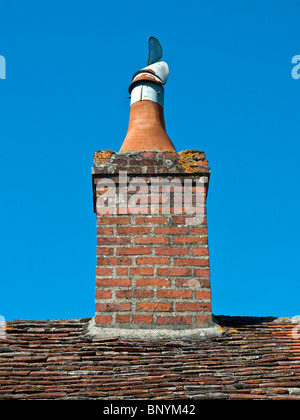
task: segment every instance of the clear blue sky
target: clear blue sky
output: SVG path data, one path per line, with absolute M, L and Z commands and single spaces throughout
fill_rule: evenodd
M 299 1 L 228 1 L 214 0 L 146 2 L 136 1 L 35 1 L 3 1 L 0 10 L 0 54 L 7 59 L 7 80 L 0 80 L 1 196 L 0 242 L 1 270 L 0 314 L 7 319 L 33 319 L 90 317 L 94 315 L 96 247 L 96 222 L 92 204 L 91 168 L 94 150 L 109 149 L 118 151 L 126 134 L 129 114 L 128 86 L 134 72 L 147 64 L 147 43 L 149 36 L 156 36 L 164 47 L 163 59 L 169 63 L 170 74 L 165 90 L 165 117 L 167 131 L 178 151 L 189 149 L 204 150 L 212 170 L 208 201 L 208 217 L 213 313 L 218 314 L 261 316 L 291 316 L 300 314 L 299 245 L 300 80 L 291 78 L 291 58 L 300 52 Z

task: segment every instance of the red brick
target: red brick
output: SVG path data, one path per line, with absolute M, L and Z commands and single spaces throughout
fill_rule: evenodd
M 121 311 L 129 311 L 130 309 L 130 303 L 96 303 L 96 311 L 102 312 Z
M 96 275 L 103 276 L 108 276 L 112 275 L 112 269 L 110 268 L 103 268 L 97 267 L 96 270 Z
M 191 317 L 185 316 L 159 316 L 157 319 L 157 324 L 169 325 L 174 324 L 184 325 L 187 324 L 191 324 L 192 320 Z
M 196 279 L 192 278 L 190 279 L 176 279 L 175 282 L 176 287 L 181 287 L 200 288 L 209 288 L 210 286 L 210 280 L 208 279 Z
M 188 227 L 159 227 L 155 228 L 155 234 L 173 234 L 171 235 L 187 234 L 188 232 Z
M 151 248 L 149 247 L 129 247 L 127 248 L 123 247 L 117 249 L 117 254 L 120 255 L 137 255 L 150 254 L 151 252 Z
M 192 192 L 195 193 L 204 193 L 206 192 L 206 188 L 205 186 L 201 187 L 203 186 L 193 186 L 192 188 Z
M 132 264 L 131 258 L 120 258 L 114 257 L 110 258 L 106 257 L 98 257 L 97 260 L 97 265 L 110 265 L 108 266 L 115 265 L 120 265 L 118 266 L 128 265 L 128 266 Z
M 163 154 L 164 159 L 175 159 L 173 158 L 177 159 L 178 155 L 176 151 L 175 152 L 173 151 L 164 151 Z M 205 157 L 204 152 L 201 152 L 203 153 L 203 157 L 204 155 Z
M 153 170 L 154 168 L 150 166 L 149 165 L 152 160 L 146 159 L 139 159 L 137 162 L 136 158 L 132 159 L 129 159 L 128 164 L 126 164 L 127 168 L 128 166 L 132 167 L 131 166 L 135 167 L 135 170 L 140 169 L 143 165 L 146 169 L 147 173 L 152 174 L 153 174 Z M 151 153 L 153 152 L 148 152 Z
M 211 299 L 211 292 L 209 291 L 196 291 L 195 294 L 195 298 L 198 299 Z
M 166 237 L 136 237 L 135 239 L 135 243 L 138 244 L 169 244 L 169 239 Z
M 116 270 L 116 274 L 119 275 L 128 275 L 128 267 L 117 267 Z
M 113 248 L 107 247 L 97 247 L 97 250 L 96 248 L 97 255 L 112 255 L 113 253 Z
M 186 216 L 173 216 L 173 223 L 178 224 L 185 224 L 186 222 Z
M 208 267 L 209 265 L 209 261 L 208 259 L 198 258 L 190 258 L 192 259 L 186 258 L 176 258 L 174 261 L 175 265 L 193 266 L 197 266 Z
M 150 227 L 131 226 L 127 226 L 125 227 L 117 227 L 117 234 L 136 235 L 140 235 L 149 234 L 150 232 Z
M 194 209 L 189 210 L 188 208 L 184 207 L 182 211 L 180 211 L 184 214 L 186 213 L 186 215 L 175 215 L 173 217 L 173 222 L 174 224 L 178 224 L 185 225 L 187 222 L 187 217 L 188 219 L 191 217 L 196 217 L 195 215 L 195 211 L 191 211 Z M 202 228 L 207 229 L 207 218 L 202 213 L 201 215 L 201 224 L 198 220 L 197 222 L 197 226 L 193 226 L 193 227 L 198 228 Z
M 147 279 L 137 279 L 136 284 L 136 285 L 141 287 L 145 286 L 162 287 L 166 286 L 170 286 L 170 280 L 164 279 L 149 278 Z
M 193 255 L 209 255 L 209 251 L 208 248 L 204 247 L 199 247 L 201 248 L 194 248 L 192 249 Z
M 113 234 L 113 228 L 99 227 L 97 229 L 97 235 L 109 235 Z
M 115 287 L 130 286 L 131 284 L 131 280 L 129 279 L 119 279 L 121 278 L 113 279 L 106 278 L 104 279 L 96 279 L 96 284 L 97 286 L 108 287 Z
M 155 302 L 143 302 L 137 304 L 137 310 L 140 311 L 169 311 L 172 309 L 172 305 L 171 303 Z
M 155 158 L 155 152 L 151 152 L 147 151 L 148 152 L 141 152 L 140 155 L 141 157 L 148 158 Z
M 131 242 L 131 237 L 103 237 L 101 236 L 97 238 L 97 245 L 129 245 Z
M 117 291 L 116 292 L 116 298 L 131 298 L 132 294 L 132 291 L 130 290 L 119 290 Z
M 143 289 L 139 290 L 135 290 L 134 293 L 134 297 L 139 298 L 149 298 L 153 297 L 154 293 L 153 290 L 146 290 Z
M 130 321 L 130 315 L 117 315 L 116 318 L 116 322 L 119 323 L 129 323 Z
M 130 274 L 135 275 L 153 275 L 153 268 L 151 267 L 131 267 L 130 270 Z
M 192 291 L 184 290 L 158 290 L 157 293 L 157 297 L 160 298 L 191 298 L 192 296 Z
M 191 232 L 192 234 L 201 235 L 207 235 L 207 227 L 193 227 L 191 228 Z
M 201 245 L 205 244 L 205 246 L 208 242 L 207 237 L 174 237 L 174 243 L 177 244 L 196 244 Z
M 189 302 L 178 302 L 176 305 L 176 310 L 179 311 L 207 311 L 211 310 L 211 306 L 210 303 L 196 302 L 197 303 Z
M 143 265 L 150 264 L 154 265 L 158 264 L 162 264 L 165 265 L 170 263 L 170 259 L 168 258 L 150 257 L 142 257 L 136 259 L 137 264 Z
M 163 224 L 168 222 L 168 218 L 166 217 L 160 217 L 147 216 L 145 217 L 136 217 L 135 222 L 137 224 L 152 224 L 150 225 L 157 224 Z
M 191 276 L 191 269 L 185 268 L 157 268 L 157 275 L 166 276 Z
M 129 217 L 121 217 L 117 216 L 103 217 L 100 216 L 97 220 L 98 224 L 107 225 L 123 224 L 127 224 L 131 223 L 131 221 Z
M 208 323 L 212 322 L 212 315 L 203 315 L 199 316 L 196 316 L 196 323 Z
M 189 253 L 189 248 L 185 247 L 157 247 L 155 251 L 157 255 L 188 255 Z
M 135 323 L 144 323 L 151 324 L 153 320 L 153 316 L 149 315 L 132 315 L 132 322 Z
M 208 269 L 194 269 L 194 276 L 199 277 L 209 277 L 210 273 L 210 270 Z
M 102 315 L 96 315 L 95 318 L 95 323 L 98 324 L 111 324 L 112 322 L 112 316 Z
M 98 291 L 98 289 L 95 293 L 95 298 L 98 299 L 110 299 L 112 296 L 112 292 L 110 291 L 104 290 L 106 291 Z

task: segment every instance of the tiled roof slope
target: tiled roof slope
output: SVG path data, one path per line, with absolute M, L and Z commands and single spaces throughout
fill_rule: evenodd
M 92 340 L 87 334 L 88 319 L 35 321 L 12 321 L 7 323 L 6 337 L 0 340 L 0 399 L 144 399 L 148 400 L 161 399 L 300 399 L 300 340 L 292 332 L 295 325 L 288 319 L 224 317 L 215 317 L 224 330 L 224 335 L 204 340 L 174 341 L 159 340 L 154 342 L 123 340 L 114 338 Z

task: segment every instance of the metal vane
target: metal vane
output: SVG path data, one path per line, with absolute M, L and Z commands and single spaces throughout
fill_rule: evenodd
M 158 61 L 162 58 L 162 49 L 161 45 L 158 40 L 154 37 L 150 37 L 148 42 L 149 50 L 148 65 L 150 65 Z

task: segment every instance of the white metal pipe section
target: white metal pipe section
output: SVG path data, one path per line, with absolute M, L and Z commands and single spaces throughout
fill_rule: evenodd
M 158 103 L 159 105 L 164 106 L 164 89 L 162 85 L 160 85 L 150 82 L 144 81 L 140 82 L 134 86 L 131 92 L 131 100 L 130 105 L 131 105 L 136 102 L 140 101 L 144 101 L 146 100 Z

